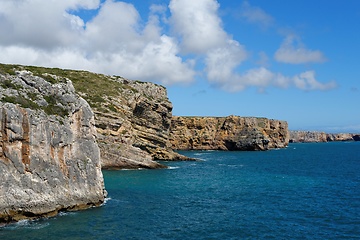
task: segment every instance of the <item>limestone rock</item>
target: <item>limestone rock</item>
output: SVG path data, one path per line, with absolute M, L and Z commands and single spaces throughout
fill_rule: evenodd
M 106 169 L 137 168 L 162 168 L 165 167 L 154 160 L 189 160 L 189 158 L 176 153 L 170 148 L 169 135 L 169 131 L 172 114 L 172 105 L 167 96 L 166 89 L 162 86 L 156 84 L 130 80 L 117 76 L 111 76 L 84 71 L 66 70 L 54 68 L 47 68 L 13 65 L 4 65 L 0 64 L 0 71 L 7 72 L 13 75 L 16 70 L 24 70 L 31 71 L 34 75 L 51 80 L 60 80 L 66 78 L 71 80 L 78 94 L 88 102 L 95 113 L 95 121 L 98 134 L 98 142 L 101 154 L 102 165 Z
M 99 146 L 101 150 L 102 164 L 103 168 L 107 169 L 138 168 L 166 168 L 154 160 L 188 160 L 190 159 L 176 153 L 170 148 L 169 135 L 172 113 L 172 104 L 168 99 L 166 90 L 164 87 L 154 84 L 128 80 L 119 78 L 114 81 L 116 81 L 126 87 L 119 88 L 119 95 L 106 99 L 116 110 L 109 113 L 97 110 L 96 113 L 96 124 L 99 135 Z
M 77 210 L 99 205 L 104 202 L 105 193 L 100 161 L 100 152 L 96 142 L 96 132 L 93 112 L 87 102 L 76 94 L 72 83 L 67 79 L 53 79 L 57 83 L 52 83 L 27 71 L 18 71 L 14 74 L 5 74 L 0 72 L 0 174 L 1 178 L 0 189 L 0 222 L 7 222 L 16 221 L 26 218 L 35 218 L 43 216 L 52 216 L 63 210 Z
M 337 133 L 335 134 L 322 132 L 312 131 L 290 131 L 290 142 L 302 142 L 306 143 L 311 142 L 322 142 L 343 141 L 356 141 L 358 134 L 346 133 Z
M 227 117 L 173 117 L 171 126 L 170 139 L 173 149 L 182 150 L 266 150 L 274 148 L 282 148 L 287 146 L 289 139 L 287 122 L 262 118 L 229 116 Z
M 327 141 L 352 141 L 354 140 L 354 136 L 356 136 L 355 134 L 347 133 L 338 133 L 336 134 L 327 134 Z
M 290 136 L 290 142 L 327 142 L 327 135 L 325 132 L 307 131 L 291 131 L 289 132 Z

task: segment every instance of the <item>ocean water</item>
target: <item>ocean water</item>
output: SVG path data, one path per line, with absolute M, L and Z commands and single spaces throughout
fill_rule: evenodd
M 171 169 L 151 170 L 104 171 L 105 182 L 109 197 L 103 206 L 79 212 L 63 213 L 54 218 L 31 221 L 24 221 L 0 228 L 0 239 L 98 239 L 275 239 L 360 239 L 360 142 L 290 144 L 288 148 L 263 152 L 243 152 L 193 151 L 180 153 L 202 160 L 195 162 L 165 162 Z

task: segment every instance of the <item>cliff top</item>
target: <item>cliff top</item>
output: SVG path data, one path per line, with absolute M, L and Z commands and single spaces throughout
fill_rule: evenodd
M 151 91 L 152 91 L 155 86 L 157 90 L 157 97 L 168 101 L 165 87 L 151 83 L 138 81 L 129 80 L 119 76 L 112 76 L 80 70 L 74 70 L 55 68 L 51 68 L 28 66 L 9 64 L 0 64 L 0 74 L 12 76 L 17 76 L 26 71 L 36 77 L 39 77 L 52 84 L 61 83 L 65 83 L 69 80 L 71 80 L 76 92 L 80 94 L 90 105 L 95 111 L 106 113 L 116 112 L 115 106 L 111 103 L 113 98 L 117 98 L 121 97 L 125 99 L 129 96 L 136 96 L 137 94 L 149 98 L 155 98 Z M 19 87 L 9 81 L 3 83 L 3 87 L 15 89 Z M 29 102 L 27 107 L 31 108 L 35 108 L 35 105 L 33 105 Z M 11 99 L 6 99 L 6 101 L 10 100 L 11 103 Z

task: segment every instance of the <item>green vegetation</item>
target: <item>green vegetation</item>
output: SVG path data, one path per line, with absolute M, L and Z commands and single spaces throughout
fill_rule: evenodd
M 54 75 L 61 76 L 63 80 L 67 78 L 71 80 L 77 92 L 82 93 L 81 95 L 87 100 L 92 108 L 101 108 L 102 104 L 104 104 L 107 97 L 116 96 L 120 94 L 120 89 L 128 88 L 132 89 L 131 87 L 121 83 L 113 80 L 111 77 L 106 75 L 93 73 L 85 71 L 65 70 L 57 68 L 26 67 L 23 67 L 27 70 L 32 71 L 34 74 L 41 75 L 43 78 L 45 73 Z M 49 79 L 52 76 L 48 76 L 46 80 L 50 82 Z M 56 81 L 53 77 L 52 79 L 54 80 Z
M 0 84 L 3 88 L 9 88 L 17 90 L 19 90 L 23 88 L 22 86 L 14 83 L 10 80 L 7 79 L 2 82 Z
M 15 75 L 16 74 L 14 68 L 18 67 L 16 65 L 12 65 L 0 64 L 0 73 L 5 74 Z
M 38 94 L 37 94 L 33 92 L 27 92 L 27 96 L 32 100 L 34 101 L 38 99 Z
M 0 74 L 7 74 L 16 75 L 16 71 L 24 70 L 29 71 L 34 75 L 42 78 L 51 84 L 64 83 L 69 79 L 71 80 L 76 91 L 78 93 L 85 99 L 94 110 L 104 112 L 119 112 L 112 99 L 116 99 L 120 97 L 126 99 L 126 95 L 132 95 L 139 92 L 139 90 L 133 87 L 133 84 L 146 84 L 146 82 L 136 81 L 130 84 L 126 81 L 123 83 L 117 80 L 122 78 L 118 76 L 111 76 L 79 70 L 72 70 L 56 68 L 49 68 L 30 66 L 0 64 Z M 57 105 L 56 99 L 49 99 L 45 97 L 49 105 L 43 108 L 48 114 L 53 114 L 63 116 L 66 111 Z M 9 80 L 0 84 L 5 88 L 11 88 L 16 90 L 20 90 L 21 86 L 15 84 Z M 36 94 L 27 93 L 28 99 L 36 100 Z M 154 101 L 154 96 L 142 95 L 151 101 Z M 25 102 L 18 99 L 15 103 Z
M 48 115 L 57 115 L 63 117 L 67 115 L 68 115 L 68 111 L 66 109 L 62 107 L 57 105 L 58 101 L 59 103 L 58 99 L 54 96 L 44 96 L 44 99 L 47 101 L 48 105 L 42 108 Z
M 117 81 L 113 77 L 101 74 L 92 73 L 87 71 L 80 71 L 63 69 L 55 68 L 49 68 L 30 66 L 0 64 L 0 73 L 7 74 L 15 75 L 15 70 L 24 70 L 31 71 L 33 75 L 38 76 L 53 84 L 63 82 L 65 82 L 67 78 L 71 80 L 77 92 L 81 93 L 82 97 L 86 99 L 93 108 L 101 108 L 104 103 L 106 102 L 105 99 L 112 96 L 119 96 L 122 89 L 127 89 L 135 93 L 138 91 L 130 86 Z M 110 106 L 110 110 L 114 112 L 115 108 Z M 50 75 L 54 75 L 59 76 L 55 78 Z
M 59 82 L 58 80 L 57 80 L 53 77 L 47 74 L 44 74 L 38 77 L 41 77 L 48 82 L 52 84 L 55 84 Z
M 30 96 L 29 95 L 30 99 L 20 94 L 21 95 L 13 96 L 8 96 L 6 95 L 1 98 L 2 103 L 3 102 L 7 102 L 20 105 L 21 107 L 25 108 L 29 108 L 35 110 L 41 109 L 45 111 L 48 115 L 55 115 L 63 117 L 67 115 L 68 111 L 64 108 L 55 104 L 57 104 L 57 101 L 54 96 L 45 96 L 44 98 L 48 103 L 48 105 L 43 107 L 40 106 L 34 101 L 36 97 L 35 95 Z
M 21 107 L 26 108 L 35 109 L 40 109 L 40 106 L 30 99 L 26 98 L 25 97 L 21 95 L 16 95 L 18 96 L 3 96 L 1 100 L 3 102 L 7 102 L 15 104 L 19 104 Z
M 108 109 L 113 112 L 117 112 L 117 110 L 115 106 L 111 104 L 108 106 Z

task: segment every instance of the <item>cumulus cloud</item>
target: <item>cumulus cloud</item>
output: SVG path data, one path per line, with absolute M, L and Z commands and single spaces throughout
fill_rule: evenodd
M 296 87 L 300 89 L 309 91 L 310 90 L 327 90 L 335 88 L 337 86 L 336 82 L 332 81 L 327 83 L 322 83 L 318 82 L 315 78 L 315 72 L 313 71 L 307 71 L 298 75 L 293 78 L 293 81 Z
M 248 54 L 244 46 L 224 30 L 222 21 L 218 14 L 219 4 L 217 0 L 170 0 L 168 7 L 163 5 L 151 5 L 148 19 L 144 19 L 133 5 L 122 1 L 78 0 L 46 1 L 40 0 L 0 0 L 0 28 L 4 34 L 0 34 L 0 62 L 87 70 L 109 74 L 119 75 L 132 79 L 158 82 L 168 85 L 176 83 L 188 83 L 194 80 L 197 75 L 205 76 L 210 83 L 228 91 L 240 91 L 248 87 L 255 87 L 262 90 L 269 86 L 284 88 L 291 86 L 304 90 L 325 90 L 335 87 L 335 82 L 322 84 L 315 79 L 315 72 L 311 71 L 292 77 L 273 72 L 268 69 L 268 57 L 264 52 L 260 52 L 260 67 L 240 71 L 241 64 L 247 59 Z M 294 58 L 301 62 L 318 61 L 324 58 L 322 54 L 302 47 L 294 46 L 294 38 L 287 38 L 275 56 L 281 60 L 294 63 Z M 267 24 L 274 20 L 263 11 L 244 2 L 242 15 L 252 23 Z M 86 22 L 76 13 L 92 9 L 95 14 Z
M 229 40 L 224 46 L 220 46 L 216 48 L 212 49 L 207 52 L 205 60 L 208 79 L 211 81 L 225 81 L 232 78 L 236 67 L 245 59 L 246 55 L 242 47 L 239 43 L 235 41 Z
M 76 4 L 68 1 L 38 1 L 40 0 L 22 1 L 1 1 L 0 4 L 0 28 L 4 34 L 1 34 L 0 41 L 0 45 L 14 45 L 12 44 L 43 48 L 51 48 L 55 46 L 63 46 L 75 41 L 78 36 L 75 25 L 78 24 L 82 25 L 84 23 L 78 18 L 72 17 L 64 11 L 67 7 L 74 8 L 81 4 L 84 1 L 80 1 Z M 86 5 L 86 7 L 91 7 L 90 5 Z
M 243 1 L 242 7 L 240 13 L 240 17 L 251 23 L 256 24 L 264 28 L 267 28 L 274 24 L 274 20 L 273 17 L 266 13 L 263 9 L 256 7 L 250 5 L 249 2 L 245 1 L 244 3 Z
M 315 77 L 315 71 L 307 71 L 291 77 L 290 76 L 286 76 L 280 73 L 275 73 L 264 67 L 260 67 L 247 70 L 247 71 L 242 74 L 236 74 L 232 75 L 229 79 L 225 79 L 222 81 L 218 79 L 212 82 L 216 85 L 220 87 L 225 91 L 234 92 L 241 91 L 248 87 L 253 87 L 257 88 L 260 92 L 264 92 L 267 87 L 271 86 L 285 89 L 291 87 L 295 87 L 302 90 L 307 91 L 323 91 L 332 89 L 337 87 L 336 82 L 332 81 L 326 83 L 322 83 L 318 81 Z
M 181 46 L 184 52 L 191 53 L 198 53 L 205 54 L 209 49 L 216 48 L 223 45 L 229 37 L 222 27 L 222 23 L 217 13 L 219 6 L 218 2 L 214 0 L 171 0 L 169 7 L 172 15 L 170 20 L 173 25 L 174 31 L 181 39 Z
M 171 21 L 174 29 L 181 38 L 181 47 L 183 52 L 188 52 L 197 53 L 204 57 L 205 68 L 205 72 L 209 81 L 218 84 L 226 84 L 236 76 L 236 68 L 247 58 L 247 54 L 245 47 L 226 33 L 222 26 L 222 22 L 218 14 L 219 3 L 214 0 L 172 0 L 169 6 L 172 14 Z
M 249 70 L 242 74 L 236 74 L 232 75 L 230 79 L 225 79 L 222 81 L 213 81 L 213 83 L 219 86 L 223 89 L 230 92 L 234 92 L 241 91 L 248 87 L 256 87 L 262 93 L 266 87 L 270 86 L 274 86 L 284 88 L 290 85 L 290 79 L 280 74 L 274 73 L 264 67 L 260 67 L 258 68 L 249 69 Z
M 324 55 L 321 51 L 317 50 L 311 50 L 306 48 L 301 42 L 298 38 L 292 35 L 288 35 L 285 39 L 280 47 L 276 52 L 275 55 L 275 59 L 280 62 L 293 64 L 314 63 L 318 63 L 326 61 L 326 59 Z
M 24 1 L 19 0 L 15 1 L 0 1 L 0 28 L 8 33 L 0 35 L 1 62 L 26 64 L 69 68 L 84 69 L 111 74 L 121 75 L 130 78 L 152 81 L 156 81 L 166 84 L 181 82 L 191 82 L 194 78 L 193 62 L 191 60 L 185 61 L 179 55 L 179 50 L 177 40 L 163 33 L 160 24 L 159 14 L 161 14 L 161 8 L 155 5 L 151 7 L 150 15 L 148 21 L 144 24 L 138 12 L 132 4 L 108 0 L 101 4 L 99 0 L 79 0 L 49 1 L 32 0 Z M 99 9 L 97 14 L 86 24 L 80 17 L 74 14 L 80 9 Z

